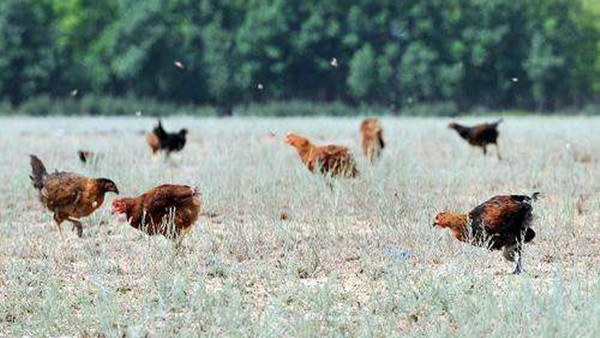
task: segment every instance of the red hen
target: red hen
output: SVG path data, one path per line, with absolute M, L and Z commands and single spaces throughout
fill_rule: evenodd
M 164 184 L 150 190 L 138 197 L 132 198 L 123 198 L 114 200 L 112 204 L 112 209 L 113 213 L 124 214 L 131 226 L 152 236 L 158 234 L 162 235 L 169 239 L 174 240 L 178 246 L 183 235 L 189 232 L 199 217 L 201 210 L 201 195 L 198 188 L 182 185 Z

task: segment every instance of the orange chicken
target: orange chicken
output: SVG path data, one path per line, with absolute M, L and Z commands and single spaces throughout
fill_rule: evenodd
M 294 134 L 286 133 L 285 138 L 285 142 L 296 149 L 302 161 L 312 173 L 317 171 L 324 175 L 339 176 L 349 178 L 357 177 L 358 172 L 354 158 L 348 148 L 342 146 L 334 145 L 316 146 L 310 142 L 307 138 Z
M 362 139 L 362 149 L 365 156 L 373 163 L 380 157 L 382 151 L 385 146 L 383 138 L 383 130 L 378 119 L 373 118 L 369 118 L 362 121 L 360 128 L 361 135 Z

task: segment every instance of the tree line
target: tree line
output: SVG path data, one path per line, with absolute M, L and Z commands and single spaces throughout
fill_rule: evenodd
M 215 105 L 225 115 L 237 104 L 298 100 L 381 106 L 397 109 L 424 102 L 450 102 L 463 109 L 482 107 L 497 109 L 519 108 L 544 111 L 584 105 L 600 98 L 600 4 L 590 0 L 304 0 L 1 0 L 0 8 L 0 99 L 17 106 L 41 95 L 55 99 L 91 97 L 135 97 L 187 105 Z

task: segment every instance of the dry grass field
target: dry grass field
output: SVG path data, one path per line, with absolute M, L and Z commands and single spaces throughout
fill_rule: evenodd
M 487 158 L 446 127 L 447 119 L 382 119 L 387 146 L 380 162 L 372 167 L 359 152 L 359 119 L 310 118 L 278 119 L 197 119 L 180 117 L 163 120 L 166 130 L 187 127 L 190 131 L 187 148 L 168 161 L 151 157 L 142 133 L 150 129 L 155 121 L 147 118 L 0 118 L 0 336 L 163 337 L 169 336 L 302 337 L 328 336 L 597 337 L 600 332 L 600 118 L 573 118 L 507 117 L 500 127 L 500 147 L 504 160 L 497 161 L 494 148 Z M 162 237 L 149 237 L 110 215 L 111 194 L 97 212 L 85 220 L 84 238 L 79 239 L 68 224 L 62 227 L 66 237 L 62 241 L 51 215 L 41 205 L 29 180 L 29 153 L 36 153 L 51 171 L 55 168 L 115 180 L 123 196 L 136 195 L 163 182 L 194 184 L 202 189 L 204 215 L 183 242 L 183 253 L 174 256 L 171 243 Z M 451 209 L 467 211 L 496 194 L 529 194 L 539 190 L 544 196 L 534 206 L 536 239 L 525 248 L 525 274 L 512 276 L 514 265 L 503 260 L 502 254 L 456 242 L 446 231 L 431 227 L 436 212 Z M 282 142 L 287 130 L 303 134 L 320 143 L 332 142 L 349 146 L 359 159 L 360 178 L 335 182 L 333 191 L 303 167 L 295 151 Z M 80 147 L 105 155 L 96 165 L 83 166 L 75 154 Z M 469 124 L 483 119 L 460 119 Z

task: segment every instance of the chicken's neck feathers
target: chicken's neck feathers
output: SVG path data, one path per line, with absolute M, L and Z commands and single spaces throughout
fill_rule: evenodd
M 466 215 L 459 215 L 464 217 L 464 221 L 459 223 L 459 222 L 453 224 L 449 226 L 450 230 L 455 238 L 462 242 L 468 242 L 470 235 L 472 226 L 472 222 L 471 218 Z
M 142 202 L 141 198 L 128 198 L 123 200 L 126 203 L 127 207 L 125 214 L 126 214 L 126 218 L 129 224 L 135 228 L 138 228 L 143 217 Z
M 460 136 L 464 138 L 468 138 L 471 130 L 471 128 L 456 124 L 453 128 L 455 129 Z
M 306 146 L 296 148 L 299 155 L 300 156 L 303 163 L 307 164 L 310 162 L 314 155 L 316 148 L 313 144 L 309 142 Z

